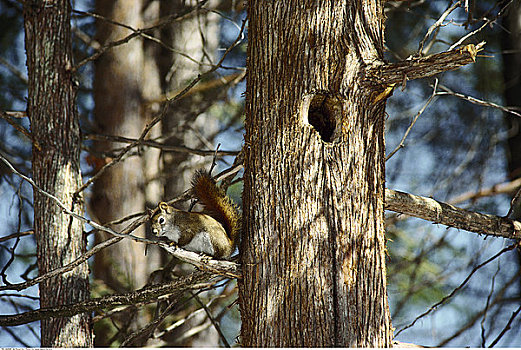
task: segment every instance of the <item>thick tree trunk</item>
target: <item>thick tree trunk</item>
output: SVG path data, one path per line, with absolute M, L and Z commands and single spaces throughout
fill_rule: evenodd
M 44 1 L 24 1 L 25 34 L 29 82 L 27 111 L 30 118 L 32 134 L 39 147 L 33 146 L 33 177 L 39 188 L 52 194 L 71 210 L 79 214 L 83 214 L 83 201 L 73 195 L 81 184 L 81 177 L 79 160 L 80 150 L 80 137 L 77 111 L 75 104 L 76 93 L 71 70 L 73 65 L 71 52 L 70 15 L 71 8 L 68 0 L 54 1 L 51 7 Z M 37 243 L 38 266 L 40 275 L 69 263 L 85 252 L 86 246 L 82 223 L 63 213 L 55 202 L 35 190 L 34 195 L 34 224 Z M 92 347 L 91 318 L 89 314 L 80 314 L 71 317 L 46 319 L 41 321 L 41 346 L 46 347 Z M 42 308 L 79 302 L 89 299 L 88 264 L 84 263 L 68 273 L 46 280 L 40 284 L 40 304 Z
M 348 347 L 369 346 L 378 347 L 391 345 L 392 333 L 386 293 L 384 218 L 384 100 L 377 98 L 382 91 L 373 90 L 359 80 L 365 68 L 381 61 L 383 53 L 383 9 L 380 1 L 296 2 L 271 2 L 252 0 L 248 4 L 249 18 L 248 75 L 246 101 L 245 171 L 243 204 L 245 227 L 242 247 L 243 279 L 240 290 L 242 325 L 241 337 L 243 346 L 325 346 Z

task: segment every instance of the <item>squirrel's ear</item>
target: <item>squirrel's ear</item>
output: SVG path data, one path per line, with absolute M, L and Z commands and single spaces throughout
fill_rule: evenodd
M 159 205 L 158 204 L 160 210 L 165 212 L 170 213 L 172 212 L 172 208 L 166 203 L 164 202 L 160 202 Z

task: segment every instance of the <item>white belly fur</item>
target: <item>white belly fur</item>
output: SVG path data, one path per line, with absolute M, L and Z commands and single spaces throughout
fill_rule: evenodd
M 213 256 L 215 252 L 211 243 L 210 235 L 206 232 L 203 231 L 195 235 L 189 243 L 183 247 L 184 249 L 195 252 L 199 252 L 207 254 Z

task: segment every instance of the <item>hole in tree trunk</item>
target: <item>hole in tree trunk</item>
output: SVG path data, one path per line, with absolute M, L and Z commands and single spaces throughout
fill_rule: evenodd
M 309 105 L 308 116 L 308 122 L 319 134 L 324 142 L 333 142 L 338 135 L 336 133 L 338 121 L 341 120 L 341 105 L 339 99 L 335 97 L 329 96 L 323 93 L 320 93 L 313 95 Z

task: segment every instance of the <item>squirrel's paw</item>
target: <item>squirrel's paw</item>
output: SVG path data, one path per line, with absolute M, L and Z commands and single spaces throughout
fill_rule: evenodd
M 200 256 L 202 261 L 204 264 L 208 264 L 209 262 L 212 258 L 212 257 L 204 253 L 199 253 L 199 257 Z

